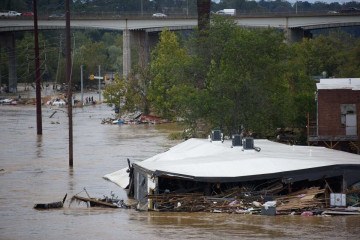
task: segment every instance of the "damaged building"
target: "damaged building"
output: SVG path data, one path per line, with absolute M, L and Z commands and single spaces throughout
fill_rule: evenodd
M 360 185 L 360 156 L 345 152 L 317 146 L 300 146 L 283 144 L 263 139 L 243 138 L 238 134 L 228 141 L 220 137 L 221 132 L 215 132 L 210 139 L 189 139 L 171 148 L 167 151 L 156 155 L 140 162 L 129 163 L 129 167 L 104 176 L 107 179 L 128 190 L 129 197 L 133 197 L 138 202 L 137 209 L 161 210 L 180 209 L 184 211 L 216 211 L 212 203 L 217 203 L 216 209 L 225 209 L 224 201 L 226 200 L 226 206 L 235 206 L 238 212 L 240 205 L 244 205 L 244 199 L 252 203 L 270 200 L 280 196 L 302 193 L 303 197 L 322 195 L 321 201 L 301 201 L 302 207 L 317 207 L 330 205 L 330 193 L 345 193 L 354 186 Z M 295 208 L 293 203 L 287 210 Z

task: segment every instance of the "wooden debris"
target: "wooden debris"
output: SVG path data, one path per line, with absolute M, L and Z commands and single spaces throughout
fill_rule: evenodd
M 325 199 L 323 196 L 325 192 L 325 190 L 323 189 L 319 189 L 319 187 L 314 187 L 302 190 L 289 194 L 285 196 L 281 196 L 276 198 L 277 204 L 276 208 L 278 212 L 284 212 L 286 213 L 292 211 L 298 212 L 306 210 L 313 209 L 322 208 L 325 204 Z M 317 196 L 322 195 L 321 198 Z
M 56 202 L 48 203 L 39 203 L 34 205 L 34 208 L 37 209 L 49 209 L 62 208 L 67 196 L 67 194 L 66 194 L 63 199 L 64 200 Z
M 92 198 L 88 193 L 85 188 L 81 191 L 81 192 L 75 195 L 71 198 L 70 204 L 70 206 L 73 201 L 84 202 L 86 203 L 88 207 L 98 207 L 117 208 L 130 208 L 124 201 L 119 199 L 111 192 L 111 196 L 110 197 L 104 196 L 104 198 Z M 88 197 L 84 197 L 77 195 L 84 191 Z
M 111 203 L 106 202 L 99 199 L 93 198 L 88 198 L 75 195 L 72 197 L 72 201 L 75 200 L 82 201 L 88 203 L 89 203 L 90 207 L 103 207 L 118 208 L 118 206 Z

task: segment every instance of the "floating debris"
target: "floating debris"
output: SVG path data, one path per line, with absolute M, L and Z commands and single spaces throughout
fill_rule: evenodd
M 34 205 L 34 208 L 37 209 L 49 209 L 62 208 L 67 197 L 67 194 L 66 194 L 63 199 L 64 200 L 56 202 L 48 203 L 39 203 Z
M 81 192 L 73 196 L 71 199 L 69 206 L 75 201 L 80 202 L 84 202 L 86 203 L 88 207 L 98 207 L 117 208 L 124 208 L 126 209 L 131 207 L 127 205 L 126 205 L 123 199 L 118 199 L 112 191 L 110 197 L 105 196 L 102 198 L 94 198 L 89 195 L 85 188 Z M 84 191 L 86 193 L 87 197 L 85 197 L 79 196 L 77 195 Z

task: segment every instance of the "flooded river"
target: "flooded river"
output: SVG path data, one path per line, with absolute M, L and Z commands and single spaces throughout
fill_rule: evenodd
M 74 109 L 74 166 L 72 170 L 68 166 L 68 125 L 66 113 L 59 109 L 51 119 L 54 110 L 43 106 L 43 136 L 36 136 L 36 115 L 35 106 L 0 106 L 0 232 L 0 239 L 78 239 L 194 239 L 264 239 L 268 238 L 285 239 L 360 239 L 360 217 L 342 217 L 258 216 L 230 214 L 192 213 L 170 213 L 140 212 L 133 210 L 91 208 L 73 203 L 69 206 L 70 197 L 85 189 L 93 197 L 109 196 L 111 192 L 122 199 L 126 199 L 126 193 L 114 184 L 103 179 L 104 175 L 115 171 L 127 166 L 127 158 L 133 161 L 140 161 L 163 151 L 176 143 L 167 139 L 167 133 L 159 130 L 155 126 L 139 125 L 101 125 L 101 119 L 113 116 L 113 110 L 105 105 L 98 105 Z M 63 209 L 41 211 L 33 209 L 34 203 L 44 203 L 62 200 L 66 192 L 68 196 Z

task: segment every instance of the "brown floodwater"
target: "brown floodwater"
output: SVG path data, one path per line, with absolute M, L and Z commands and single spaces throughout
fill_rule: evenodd
M 126 199 L 126 194 L 121 188 L 101 177 L 127 166 L 127 157 L 132 161 L 141 161 L 163 151 L 177 143 L 167 139 L 167 132 L 158 130 L 155 125 L 102 125 L 100 120 L 113 116 L 113 109 L 104 104 L 74 109 L 74 166 L 71 170 L 68 166 L 68 127 L 67 116 L 63 109 L 57 110 L 54 116 L 50 118 L 55 110 L 48 107 L 42 107 L 43 136 L 36 136 L 36 113 L 35 106 L 0 106 L 0 239 L 126 239 L 270 239 L 360 239 L 360 216 L 336 217 L 263 216 L 232 214 L 198 213 L 173 213 L 141 212 L 133 210 L 117 209 L 87 208 L 84 204 L 70 203 L 70 197 L 82 191 L 81 196 L 86 196 L 83 191 L 84 187 L 92 197 L 110 196 L 112 192 L 121 199 Z M 61 200 L 67 192 L 68 196 L 64 208 L 56 210 L 35 210 L 32 206 L 36 203 L 46 203 Z

